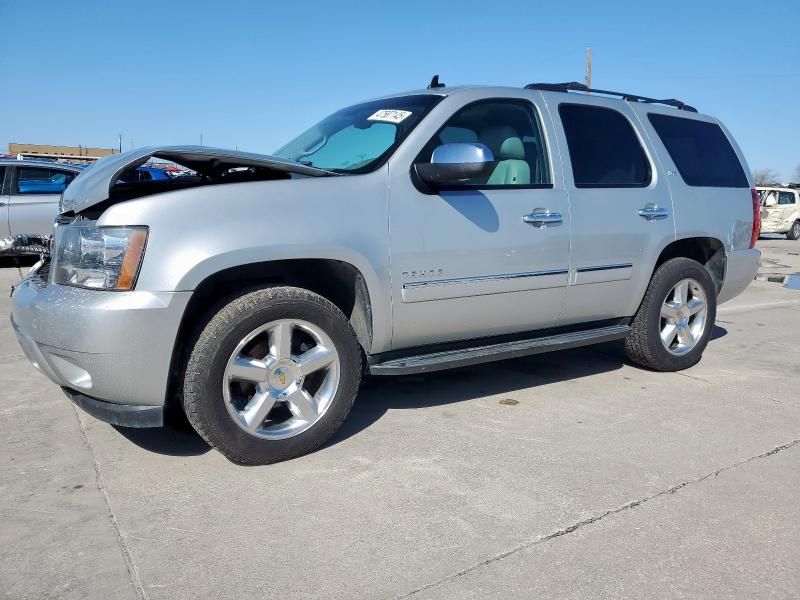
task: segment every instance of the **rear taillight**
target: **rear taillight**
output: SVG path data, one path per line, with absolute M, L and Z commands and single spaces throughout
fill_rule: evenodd
M 753 223 L 750 248 L 754 248 L 759 236 L 761 228 L 761 206 L 760 197 L 756 189 L 751 189 L 752 204 L 753 212 Z

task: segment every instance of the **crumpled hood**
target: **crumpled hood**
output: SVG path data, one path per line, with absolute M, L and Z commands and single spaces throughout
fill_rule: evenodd
M 61 213 L 78 212 L 101 202 L 109 198 L 110 191 L 124 171 L 140 166 L 152 157 L 175 162 L 203 174 L 205 170 L 226 165 L 233 167 L 244 166 L 252 166 L 266 168 L 282 172 L 311 176 L 324 176 L 337 175 L 332 172 L 277 157 L 202 146 L 165 146 L 141 148 L 124 153 L 110 155 L 99 160 L 75 178 L 63 193 L 60 208 Z

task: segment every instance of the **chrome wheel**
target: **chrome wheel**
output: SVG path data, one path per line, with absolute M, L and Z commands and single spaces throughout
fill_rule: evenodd
M 695 279 L 687 278 L 678 282 L 667 295 L 662 304 L 660 315 L 661 319 L 660 335 L 662 343 L 669 352 L 675 355 L 683 355 L 693 349 L 703 336 L 707 323 L 707 301 L 705 293 L 702 287 Z
M 276 440 L 289 438 L 306 431 L 321 419 L 331 405 L 340 382 L 340 360 L 335 347 L 329 336 L 318 326 L 306 321 L 297 319 L 283 319 L 268 323 L 254 330 L 239 343 L 227 362 L 223 380 L 223 396 L 229 414 L 241 429 L 257 437 Z
M 798 221 L 793 224 L 792 231 L 792 237 L 795 239 L 800 239 L 800 221 Z

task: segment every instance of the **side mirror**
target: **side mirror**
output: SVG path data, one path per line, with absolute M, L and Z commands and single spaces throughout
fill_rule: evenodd
M 437 185 L 455 183 L 489 175 L 495 165 L 495 160 L 491 151 L 486 145 L 478 143 L 451 143 L 439 146 L 434 149 L 430 163 L 417 163 L 415 168 L 420 180 L 429 185 Z

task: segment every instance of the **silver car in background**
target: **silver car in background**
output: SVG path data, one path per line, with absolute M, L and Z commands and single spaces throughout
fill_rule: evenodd
M 19 254 L 29 247 L 42 245 L 43 238 L 51 236 L 53 232 L 53 222 L 58 213 L 58 205 L 62 193 L 82 170 L 79 166 L 47 161 L 25 160 L 0 160 L 0 255 Z

